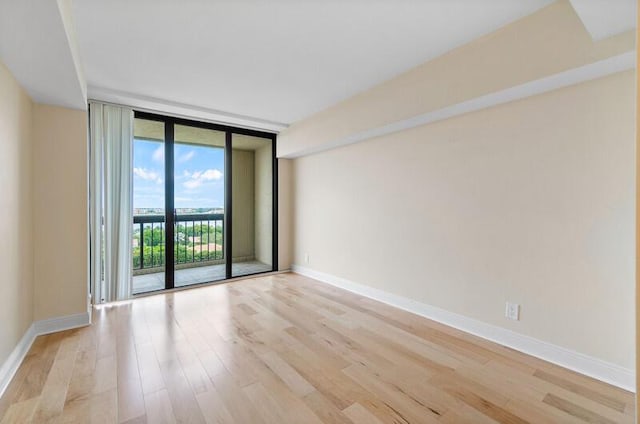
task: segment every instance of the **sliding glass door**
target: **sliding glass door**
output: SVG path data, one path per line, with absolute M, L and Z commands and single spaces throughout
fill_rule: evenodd
M 239 276 L 274 271 L 277 262 L 276 211 L 277 203 L 276 182 L 275 135 L 262 132 L 145 113 L 136 112 L 134 123 L 134 183 L 133 290 L 134 294 L 223 280 Z
M 133 280 L 132 290 L 134 294 L 149 291 L 165 289 L 166 242 L 167 236 L 166 232 L 165 185 L 166 176 L 165 167 L 165 123 L 160 121 L 135 118 L 134 123 L 133 164 L 133 230 L 132 234 Z
M 273 151 L 271 141 L 263 138 L 238 134 L 232 134 L 232 148 L 233 156 L 231 173 L 232 177 L 232 209 L 233 225 L 231 238 L 232 242 L 231 275 L 235 277 L 262 272 L 271 271 L 273 267 L 272 245 L 273 225 L 273 198 L 272 173 Z
M 225 176 L 224 169 L 225 147 L 225 132 L 200 127 L 175 124 L 174 129 L 174 165 L 173 174 L 175 222 L 174 275 L 174 283 L 176 287 L 226 279 L 224 259 L 224 222 Z

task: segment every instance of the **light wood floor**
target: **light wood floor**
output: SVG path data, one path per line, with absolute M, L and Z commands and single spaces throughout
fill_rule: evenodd
M 1 423 L 53 422 L 60 423 L 114 422 L 141 423 L 342 423 L 633 423 L 634 399 L 630 393 L 402 311 L 297 275 L 284 274 L 148 297 L 95 310 L 93 326 L 38 338 L 0 403 Z

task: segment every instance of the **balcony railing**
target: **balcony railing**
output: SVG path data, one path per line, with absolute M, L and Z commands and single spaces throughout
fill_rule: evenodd
M 209 262 L 218 262 L 224 259 L 223 236 L 224 214 L 185 214 L 176 216 L 174 246 L 174 263 L 178 265 L 183 264 L 191 264 L 195 266 Z M 139 273 L 143 270 L 163 267 L 165 263 L 165 215 L 136 215 L 133 221 L 133 270 Z

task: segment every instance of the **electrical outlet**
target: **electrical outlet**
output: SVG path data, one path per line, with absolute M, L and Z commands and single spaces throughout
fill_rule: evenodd
M 520 310 L 520 305 L 514 303 L 506 302 L 506 307 L 505 314 L 506 318 L 513 320 L 519 320 Z
M 307 253 L 305 253 L 304 256 L 305 263 L 309 263 L 309 254 Z

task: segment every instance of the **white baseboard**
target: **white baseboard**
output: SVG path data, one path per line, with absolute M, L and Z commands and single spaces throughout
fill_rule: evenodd
M 588 376 L 632 392 L 636 391 L 634 370 L 629 369 L 568 349 L 471 318 L 381 290 L 347 280 L 343 278 L 296 265 L 292 265 L 292 271 L 297 273 L 332 285 L 373 299 L 441 323 L 505 346 Z
M 85 312 L 77 314 L 37 321 L 33 323 L 37 335 L 42 335 L 85 326 L 90 324 L 90 316 L 89 312 Z
M 9 356 L 0 369 L 0 396 L 1 398 L 19 368 L 37 336 L 70 329 L 85 326 L 90 324 L 90 314 L 87 312 L 78 314 L 38 321 L 32 323 Z
M 16 373 L 23 360 L 30 348 L 37 335 L 35 331 L 34 323 L 27 330 L 0 369 L 0 397 L 1 397 Z

